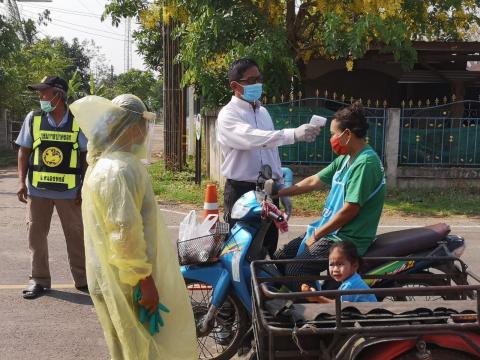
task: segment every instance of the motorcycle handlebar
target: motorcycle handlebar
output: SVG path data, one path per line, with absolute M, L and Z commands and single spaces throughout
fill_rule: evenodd
M 269 218 L 271 218 L 273 220 L 280 222 L 282 222 L 284 219 L 282 215 L 278 215 L 275 213 L 271 211 L 269 211 L 268 214 Z

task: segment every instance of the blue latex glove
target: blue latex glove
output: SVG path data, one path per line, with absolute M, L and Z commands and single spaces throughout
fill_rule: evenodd
M 133 294 L 133 298 L 134 302 L 138 307 L 138 314 L 139 320 L 143 325 L 148 319 L 148 325 L 149 331 L 152 336 L 159 332 L 160 328 L 164 326 L 164 322 L 161 316 L 160 311 L 167 313 L 171 312 L 166 306 L 160 303 L 157 307 L 156 311 L 150 314 L 147 308 L 138 303 L 142 299 L 141 289 L 138 284 L 134 289 Z

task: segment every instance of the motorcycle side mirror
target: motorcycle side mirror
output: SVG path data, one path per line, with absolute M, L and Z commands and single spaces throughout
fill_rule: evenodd
M 262 165 L 262 167 L 259 176 L 264 178 L 266 180 L 272 179 L 272 170 L 270 166 L 271 165 Z
M 272 195 L 277 192 L 276 189 L 277 191 L 274 180 L 270 179 L 264 183 L 264 192 L 271 196 Z

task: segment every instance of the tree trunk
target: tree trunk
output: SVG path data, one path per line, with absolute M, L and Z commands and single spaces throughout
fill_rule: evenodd
M 296 0 L 287 0 L 286 5 L 286 19 L 287 37 L 292 56 L 295 61 L 297 68 L 299 72 L 299 78 L 294 80 L 293 86 L 296 93 L 299 89 L 304 93 L 303 85 L 306 73 L 306 68 L 305 64 L 301 58 L 298 58 L 298 40 L 297 35 L 301 28 L 304 16 L 305 16 L 309 4 L 305 3 L 301 4 L 297 14 L 295 12 L 296 6 Z
M 164 144 L 165 168 L 168 170 L 181 170 L 186 160 L 186 89 L 180 87 L 180 83 L 183 72 L 182 64 L 174 63 L 174 60 L 179 51 L 179 39 L 172 38 L 172 32 L 177 24 L 170 17 L 169 21 L 163 24 L 163 36 L 164 50 L 163 54 L 164 72 L 164 83 L 163 88 L 164 96 L 163 100 L 164 108 Z

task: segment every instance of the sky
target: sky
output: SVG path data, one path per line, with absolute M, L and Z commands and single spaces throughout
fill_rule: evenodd
M 108 65 L 113 65 L 115 74 L 119 74 L 124 72 L 124 41 L 125 27 L 123 22 L 117 27 L 112 26 L 109 17 L 103 23 L 100 18 L 107 0 L 53 0 L 45 3 L 37 2 L 16 2 L 22 17 L 37 20 L 39 13 L 48 8 L 50 11 L 50 18 L 53 20 L 46 26 L 38 26 L 39 33 L 39 37 L 51 36 L 56 37 L 63 36 L 67 41 L 71 42 L 73 38 L 77 37 L 80 41 L 93 39 L 96 45 L 100 47 L 100 52 L 104 54 Z M 142 70 L 146 69 L 141 56 L 136 53 L 136 48 L 135 43 L 132 43 L 132 54 L 131 67 Z M 133 18 L 131 28 L 133 30 L 138 27 Z M 0 4 L 0 12 L 5 13 L 5 5 Z

